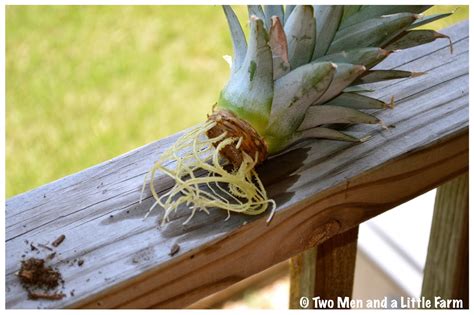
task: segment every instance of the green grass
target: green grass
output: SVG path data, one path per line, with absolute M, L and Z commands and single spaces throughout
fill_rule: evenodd
M 454 11 L 454 14 L 446 18 L 437 21 L 420 28 L 428 28 L 438 30 L 445 28 L 460 21 L 464 20 L 469 18 L 469 7 L 464 5 L 465 6 L 458 5 L 444 6 L 440 5 L 438 6 L 434 6 L 428 10 L 423 14 L 427 15 L 445 13 L 449 12 Z
M 229 74 L 229 69 L 222 56 L 233 52 L 223 13 L 218 6 L 40 6 L 6 6 L 6 193 L 8 197 L 25 191 L 106 160 L 205 120 Z M 467 6 L 457 11 L 450 23 L 467 18 Z M 238 7 L 238 14 L 242 21 L 246 15 L 245 8 Z M 436 9 L 445 12 L 452 8 Z

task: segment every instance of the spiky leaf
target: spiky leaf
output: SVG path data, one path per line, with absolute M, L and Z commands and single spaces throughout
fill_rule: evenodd
M 232 8 L 228 5 L 222 5 L 228 23 L 231 35 L 233 47 L 234 55 L 232 63 L 232 72 L 236 72 L 241 66 L 245 57 L 247 50 L 247 45 L 244 33 L 236 15 Z
M 326 139 L 342 141 L 353 142 L 360 142 L 361 140 L 348 134 L 332 129 L 324 127 L 319 127 L 305 130 L 295 133 L 291 143 L 305 139 L 310 139 L 314 138 L 321 139 Z
M 328 54 L 357 48 L 370 47 L 382 47 L 410 26 L 419 16 L 411 13 L 399 13 L 397 14 L 389 15 L 371 19 L 358 23 L 337 32 L 335 38 L 328 51 Z
M 359 11 L 362 6 L 360 5 L 344 5 L 343 14 L 341 22 L 348 19 L 351 16 L 355 14 Z
M 273 100 L 271 114 L 269 123 L 265 133 L 265 138 L 269 146 L 269 151 L 276 151 L 286 144 L 290 137 L 296 130 L 303 120 L 306 110 L 312 103 L 323 95 L 332 81 L 335 73 L 335 65 L 328 62 L 322 63 L 313 63 L 297 68 L 286 75 L 275 81 L 275 94 Z
M 324 56 L 316 59 L 315 62 L 329 61 L 337 63 L 347 63 L 364 65 L 366 68 L 370 68 L 374 66 L 382 61 L 391 53 L 390 51 L 375 47 L 370 47 L 366 48 L 354 49 Z
M 271 19 L 273 16 L 277 16 L 282 24 L 284 21 L 284 14 L 283 5 L 264 5 L 263 8 L 265 16 L 265 23 L 268 30 L 270 28 L 272 24 L 272 20 Z
M 342 17 L 343 11 L 343 6 L 339 5 L 319 5 L 314 7 L 314 13 L 316 21 L 316 36 L 317 42 L 312 57 L 312 61 L 320 57 L 325 55 L 336 33 L 340 23 Z
M 374 92 L 374 90 L 363 86 L 357 85 L 351 85 L 353 86 L 349 86 L 342 90 L 344 91 L 341 92 L 351 93 L 355 92 L 357 93 Z
M 290 71 L 290 66 L 288 58 L 288 49 L 286 36 L 282 25 L 280 19 L 276 16 L 272 16 L 272 25 L 270 29 L 269 38 L 269 44 L 271 48 L 273 57 L 273 76 L 274 80 L 275 80 L 286 74 Z
M 250 19 L 250 32 L 249 43 L 246 55 L 242 65 L 239 70 L 232 75 L 227 85 L 222 91 L 216 107 L 230 110 L 242 118 L 248 121 L 256 130 L 262 134 L 270 116 L 273 93 L 273 83 L 272 56 L 270 48 L 268 44 L 268 36 L 265 30 L 262 20 L 254 16 Z
M 449 13 L 434 14 L 436 15 L 423 16 L 412 24 L 408 29 L 411 29 L 416 28 L 421 26 L 438 20 L 449 16 L 453 14 L 455 12 L 447 12 Z
M 250 16 L 255 16 L 262 20 L 267 28 L 269 27 L 266 25 L 265 16 L 264 12 L 261 5 L 249 5 L 247 6 L 248 10 L 249 19 L 252 17 Z
M 352 25 L 374 18 L 380 17 L 384 15 L 389 15 L 393 14 L 406 12 L 407 13 L 421 13 L 432 7 L 429 5 L 369 5 L 363 5 L 357 12 L 346 19 L 341 23 L 340 29 L 343 29 Z
M 297 6 L 292 13 L 284 25 L 284 29 L 287 37 L 288 45 L 288 55 L 291 68 L 294 69 L 309 62 L 313 53 L 316 37 L 316 31 L 315 20 L 313 14 L 313 7 L 308 5 Z
M 322 104 L 336 96 L 341 92 L 366 70 L 365 66 L 359 65 L 347 64 L 341 63 L 343 64 L 336 64 L 337 66 L 335 74 L 330 86 L 326 91 L 314 104 Z
M 287 22 L 289 18 L 296 6 L 297 5 L 286 5 L 284 13 L 284 24 L 286 24 L 286 22 Z
M 450 40 L 449 36 L 439 33 L 433 30 L 412 30 L 404 32 L 386 46 L 386 49 L 393 50 L 402 49 L 406 49 L 429 43 L 439 38 L 446 38 Z
M 370 70 L 366 73 L 355 81 L 354 84 L 363 84 L 372 83 L 389 80 L 405 78 L 410 77 L 415 77 L 425 74 L 422 72 L 414 72 L 399 70 Z
M 357 109 L 383 109 L 387 107 L 386 103 L 382 101 L 365 95 L 359 94 L 352 92 L 344 92 L 329 101 L 322 106 L 330 105 L 341 106 Z
M 352 108 L 340 106 L 326 105 L 322 106 L 311 106 L 307 111 L 304 120 L 298 129 L 303 130 L 312 128 L 326 124 L 347 123 L 354 123 L 375 124 L 380 122 L 379 119 L 371 115 Z

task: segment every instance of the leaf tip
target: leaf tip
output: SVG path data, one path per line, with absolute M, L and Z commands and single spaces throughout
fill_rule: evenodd
M 379 119 L 378 124 L 385 130 L 389 130 L 389 128 L 383 121 Z
M 258 22 L 256 21 L 261 20 L 260 18 L 255 15 L 252 14 L 250 17 L 250 21 L 251 23 L 254 22 Z
M 435 32 L 435 38 L 444 38 L 448 39 L 449 42 L 450 54 L 453 54 L 454 49 L 453 48 L 453 44 L 451 39 L 450 36 L 446 35 L 441 33 Z
M 379 51 L 380 55 L 384 56 L 385 57 L 389 56 L 390 54 L 394 52 L 394 50 L 388 50 L 381 48 L 379 48 Z
M 421 14 L 413 14 L 412 16 L 414 20 L 416 20 L 420 19 L 424 17 L 424 14 L 420 13 Z
M 359 141 L 361 143 L 368 141 L 372 136 L 371 135 L 367 135 L 367 136 L 360 138 Z
M 394 109 L 395 105 L 395 97 L 393 96 L 391 96 L 390 102 L 385 104 L 385 106 L 391 109 Z
M 365 72 L 368 69 L 363 65 L 355 65 L 354 68 L 356 72 L 361 73 Z
M 272 27 L 277 27 L 278 23 L 279 24 L 281 25 L 281 21 L 279 17 L 274 15 L 274 16 L 271 17 L 272 25 Z
M 417 77 L 421 76 L 426 74 L 426 72 L 412 72 L 410 77 L 414 78 Z

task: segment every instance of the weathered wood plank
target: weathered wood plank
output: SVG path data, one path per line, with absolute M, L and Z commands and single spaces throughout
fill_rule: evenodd
M 308 250 L 290 259 L 290 302 L 289 304 L 291 309 L 305 309 L 322 308 L 324 307 L 316 303 L 311 299 L 318 297 L 322 300 L 327 301 L 332 300 L 334 303 L 334 308 L 340 308 L 337 299 L 346 297 L 351 298 L 353 289 L 355 265 L 357 250 L 358 225 L 348 231 L 338 234 L 332 237 L 316 247 Z M 307 298 L 310 304 L 301 304 L 301 298 Z
M 351 130 L 373 136 L 367 142 L 359 145 L 326 141 L 310 141 L 299 144 L 291 151 L 269 160 L 259 170 L 270 195 L 279 204 L 276 214 L 269 226 L 265 222 L 266 215 L 251 217 L 235 215 L 225 222 L 226 213 L 215 211 L 209 216 L 201 212 L 186 226 L 181 225 L 190 212 L 182 211 L 164 228 L 156 228 L 162 213 L 158 208 L 147 221 L 142 218 L 153 200 L 148 194 L 142 204 L 138 204 L 143 177 L 158 155 L 176 139 L 178 134 L 153 143 L 91 168 L 7 200 L 6 205 L 6 308 L 115 307 L 135 308 L 148 307 L 182 307 L 288 258 L 430 189 L 467 170 L 468 160 L 468 54 L 457 48 L 467 45 L 468 23 L 464 22 L 446 30 L 455 42 L 452 56 L 443 42 L 430 44 L 424 53 L 411 59 L 413 63 L 422 62 L 428 69 L 427 75 L 395 84 L 389 82 L 381 85 L 377 95 L 396 96 L 398 107 L 377 114 L 385 123 L 397 127 L 385 130 L 371 126 L 353 126 Z M 60 234 L 66 234 L 66 239 L 57 249 L 57 254 L 51 263 L 61 271 L 65 280 L 65 293 L 75 290 L 75 294 L 58 301 L 29 301 L 15 274 L 22 256 L 28 248 L 24 240 L 42 243 L 53 241 Z M 410 67 L 411 51 L 407 50 L 392 56 L 392 63 Z M 160 175 L 154 183 L 159 192 L 171 188 L 171 180 Z M 445 61 L 430 71 L 430 62 L 439 54 L 444 54 Z M 180 251 L 172 257 L 168 253 L 175 243 L 180 244 Z M 79 258 L 85 260 L 81 267 L 69 263 Z M 49 254 L 45 251 L 38 256 Z
M 434 298 L 437 296 L 443 299 L 459 299 L 463 301 L 463 308 L 469 309 L 469 257 L 468 234 L 469 177 L 467 173 L 441 186 L 437 191 L 427 258 L 425 266 L 423 283 L 421 296 L 432 300 L 434 306 Z

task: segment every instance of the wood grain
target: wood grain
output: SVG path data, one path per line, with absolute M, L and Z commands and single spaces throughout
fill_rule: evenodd
M 346 231 L 346 232 L 336 235 L 318 246 L 316 250 L 316 269 L 314 281 L 314 292 L 311 296 L 318 297 L 322 300 L 332 300 L 336 308 L 350 308 L 343 305 L 339 305 L 337 302 L 338 297 L 351 299 L 353 288 L 355 267 L 357 248 L 358 226 Z
M 398 107 L 376 114 L 389 126 L 396 126 L 387 130 L 372 126 L 354 126 L 348 130 L 373 136 L 363 144 L 342 143 L 323 140 L 302 142 L 291 151 L 270 159 L 258 169 L 271 196 L 279 206 L 270 224 L 265 224 L 266 214 L 256 217 L 234 215 L 225 222 L 226 213 L 217 210 L 208 215 L 201 212 L 187 225 L 181 225 L 189 214 L 189 209 L 180 209 L 166 226 L 159 228 L 158 223 L 162 215 L 162 209 L 156 209 L 146 221 L 142 218 L 153 202 L 148 190 L 143 203 L 138 203 L 143 178 L 159 154 L 178 138 L 179 134 L 160 140 L 78 173 L 6 200 L 6 308 L 111 308 L 182 307 L 312 247 L 336 234 L 341 233 L 466 171 L 468 167 L 468 22 L 463 22 L 445 31 L 454 41 L 454 54 L 450 55 L 446 41 L 437 41 L 420 50 L 416 48 L 394 54 L 385 62 L 391 67 L 409 68 L 414 71 L 427 71 L 426 75 L 408 80 L 382 83 L 374 95 L 388 100 L 394 94 Z M 62 272 L 65 282 L 64 292 L 69 296 L 59 301 L 34 301 L 28 300 L 15 275 L 23 255 L 41 257 L 50 253 L 44 251 L 31 253 L 25 241 L 48 244 L 62 234 L 66 236 L 51 264 Z M 157 191 L 165 191 L 173 185 L 170 179 L 160 175 L 154 182 Z M 169 253 L 174 244 L 179 244 L 181 250 L 172 257 Z M 79 267 L 74 260 L 83 259 L 84 263 Z M 74 289 L 74 297 L 68 293 Z
M 467 173 L 441 186 L 437 191 L 429 244 L 427 257 L 425 266 L 423 283 L 421 296 L 432 300 L 434 306 L 434 299 L 437 295 L 443 299 L 459 299 L 463 301 L 463 308 L 469 309 L 469 243 L 468 229 L 469 213 L 469 177 Z
M 355 267 L 357 248 L 358 226 L 346 231 L 335 235 L 319 245 L 293 257 L 290 260 L 290 299 L 289 303 L 290 309 L 337 308 L 343 307 L 337 301 L 338 297 L 347 298 L 351 299 L 353 288 Z M 331 299 L 334 303 L 332 308 L 325 303 L 323 304 L 314 303 L 312 297 L 327 301 Z M 309 304 L 301 305 L 301 298 L 309 298 Z

